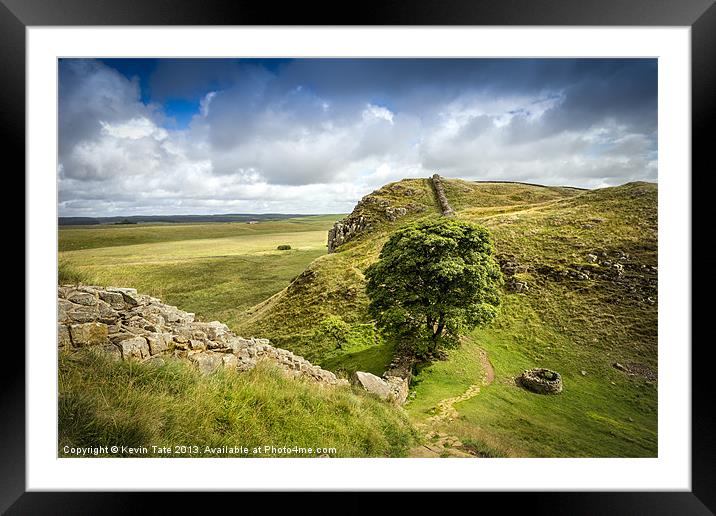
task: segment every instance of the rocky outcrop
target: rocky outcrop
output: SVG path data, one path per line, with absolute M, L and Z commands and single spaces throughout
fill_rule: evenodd
M 316 366 L 287 350 L 271 346 L 269 340 L 255 338 L 247 339 L 237 336 L 219 321 L 203 322 L 195 320 L 195 315 L 162 303 L 159 299 L 137 293 L 136 289 L 107 287 L 65 285 L 58 288 L 58 345 L 61 351 L 71 352 L 80 348 L 91 347 L 102 351 L 118 360 L 133 360 L 159 365 L 170 359 L 186 360 L 195 365 L 200 372 L 208 374 L 222 367 L 238 371 L 253 369 L 260 360 L 268 360 L 276 364 L 290 376 L 304 378 L 326 385 L 348 385 L 347 380 L 337 378 L 334 373 Z
M 362 216 L 353 217 L 352 215 L 340 221 L 337 221 L 329 231 L 328 236 L 328 253 L 332 253 L 335 252 L 336 248 L 350 240 L 357 235 L 368 229 L 369 225 L 366 219 Z
M 449 216 L 455 213 L 454 212 L 447 199 L 441 177 L 437 174 L 434 174 L 431 179 L 435 192 L 441 211 L 444 216 Z
M 427 210 L 425 205 L 415 202 L 409 202 L 405 204 L 397 205 L 395 201 L 385 197 L 398 198 L 412 197 L 419 192 L 414 189 L 397 183 L 386 186 L 367 195 L 362 198 L 349 216 L 335 223 L 328 233 L 328 253 L 334 253 L 338 247 L 351 240 L 358 235 L 370 230 L 378 222 L 393 222 L 411 213 L 419 213 Z

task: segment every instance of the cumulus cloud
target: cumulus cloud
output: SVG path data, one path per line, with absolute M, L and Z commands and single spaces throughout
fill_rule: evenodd
M 520 181 L 594 187 L 657 179 L 656 118 L 656 60 L 416 60 L 283 60 L 279 62 L 224 60 L 159 60 L 151 76 L 130 76 L 98 60 L 65 59 L 60 62 L 59 113 L 59 191 L 61 215 L 157 214 L 253 212 L 334 213 L 348 212 L 360 197 L 383 184 L 406 177 L 426 177 L 437 171 L 450 177 Z M 170 99 L 190 99 L 197 107 L 187 126 L 177 129 L 169 103 Z

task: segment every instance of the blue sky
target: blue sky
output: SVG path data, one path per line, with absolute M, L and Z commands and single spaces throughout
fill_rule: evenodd
M 524 181 L 543 184 L 600 187 L 636 180 L 657 181 L 657 60 L 646 59 L 62 59 L 59 65 L 59 162 L 60 216 L 261 212 L 321 213 L 348 212 L 362 196 L 386 183 L 408 177 L 426 177 L 434 173 L 467 179 Z
M 157 90 L 163 90 L 162 86 L 152 88 L 152 77 L 156 75 L 160 63 L 165 66 L 173 61 L 180 61 L 188 63 L 201 70 L 202 63 L 213 68 L 218 63 L 220 67 L 227 67 L 231 63 L 244 63 L 262 67 L 276 73 L 281 65 L 292 60 L 286 59 L 242 59 L 228 60 L 206 59 L 180 60 L 149 58 L 145 59 L 127 58 L 105 58 L 97 60 L 106 66 L 116 70 L 130 81 L 136 77 L 139 84 L 141 101 L 146 104 L 153 102 L 160 102 L 168 119 L 164 121 L 166 129 L 186 129 L 191 121 L 192 117 L 199 114 L 201 101 L 208 91 L 214 91 L 230 86 L 230 82 L 222 79 L 220 73 L 213 77 L 208 75 L 206 82 L 198 81 L 190 88 L 174 94 Z

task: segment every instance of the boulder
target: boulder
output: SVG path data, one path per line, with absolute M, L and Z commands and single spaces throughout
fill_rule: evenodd
M 386 376 L 385 380 L 389 387 L 391 392 L 390 398 L 396 403 L 400 405 L 404 404 L 407 399 L 409 391 L 409 380 L 406 378 L 395 376 Z
M 60 298 L 58 301 L 58 322 L 70 322 L 69 312 L 73 310 L 76 305 L 64 299 Z
M 360 387 L 384 400 L 387 400 L 391 398 L 392 390 L 389 384 L 381 378 L 367 372 L 357 371 L 351 376 L 351 383 Z
M 229 332 L 229 327 L 224 324 L 217 321 L 212 321 L 206 324 L 204 331 L 206 332 L 206 336 L 211 340 L 216 340 L 225 335 Z
M 119 313 L 114 309 L 107 303 L 103 301 L 99 301 L 98 308 L 98 313 L 97 317 L 100 322 L 107 324 L 112 324 L 116 322 L 119 318 Z
M 206 343 L 202 340 L 195 339 L 191 339 L 190 341 L 189 339 L 189 348 L 192 350 L 205 350 L 206 348 Z
M 183 332 L 177 333 L 173 334 L 173 340 L 178 343 L 186 344 L 190 341 L 190 336 L 182 331 Z M 179 332 L 180 330 L 176 328 L 175 327 L 174 332 Z
M 63 299 L 65 299 L 67 295 L 73 291 L 74 291 L 74 287 L 69 285 L 61 285 L 63 286 L 58 286 L 58 298 Z
M 226 343 L 226 347 L 231 350 L 232 353 L 236 353 L 252 344 L 251 341 L 237 337 L 232 336 L 227 339 Z
M 97 307 L 95 306 L 73 305 L 72 309 L 66 313 L 69 319 L 77 323 L 87 323 L 96 321 L 99 317 L 99 313 Z
M 120 349 L 116 346 L 112 344 L 108 343 L 92 349 L 97 349 L 103 353 L 113 361 L 122 361 L 122 355 Z
M 123 296 L 123 300 L 127 305 L 132 306 L 136 306 L 140 304 L 139 296 L 137 294 L 137 290 L 132 288 L 126 288 L 108 287 L 105 291 L 118 293 Z
M 238 365 L 239 362 L 236 356 L 232 354 L 223 354 L 222 359 L 223 365 L 225 368 L 232 369 L 236 369 Z

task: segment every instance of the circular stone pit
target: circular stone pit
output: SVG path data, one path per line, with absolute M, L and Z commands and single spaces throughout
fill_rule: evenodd
M 522 386 L 531 391 L 540 394 L 558 394 L 562 392 L 563 386 L 560 373 L 544 368 L 534 368 L 523 372 L 519 379 Z

